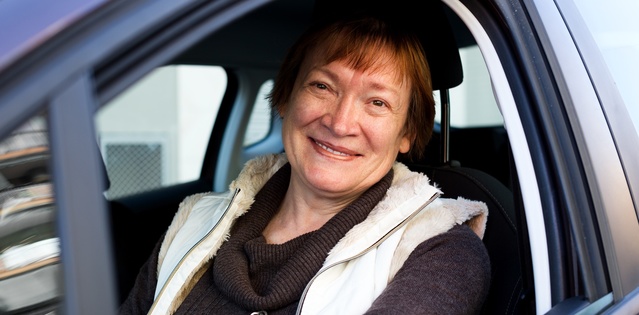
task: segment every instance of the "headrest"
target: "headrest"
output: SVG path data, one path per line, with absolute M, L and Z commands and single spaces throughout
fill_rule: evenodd
M 393 0 L 393 5 L 389 7 L 385 1 L 379 0 L 316 0 L 313 20 L 338 18 L 340 16 L 355 13 L 368 13 L 397 22 L 414 31 L 421 40 L 431 71 L 433 90 L 449 89 L 461 84 L 463 77 L 461 62 L 458 47 L 449 21 L 445 13 L 443 2 L 434 0 L 428 1 Z

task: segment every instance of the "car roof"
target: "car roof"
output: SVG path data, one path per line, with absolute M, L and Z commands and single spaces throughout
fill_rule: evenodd
M 33 1 L 8 0 L 0 2 L 0 70 L 29 52 L 57 34 L 62 30 L 81 19 L 108 1 L 104 0 L 84 0 L 44 1 L 39 0 Z

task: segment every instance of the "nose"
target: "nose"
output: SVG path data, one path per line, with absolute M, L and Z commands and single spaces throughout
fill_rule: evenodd
M 356 134 L 358 126 L 358 114 L 356 101 L 351 97 L 342 97 L 337 100 L 333 106 L 327 106 L 326 111 L 321 120 L 322 124 L 336 136 L 347 136 Z

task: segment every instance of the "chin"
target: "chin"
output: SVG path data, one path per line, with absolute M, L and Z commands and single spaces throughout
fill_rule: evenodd
M 331 172 L 325 172 L 320 176 L 316 176 L 308 177 L 307 179 L 310 185 L 316 189 L 327 192 L 336 193 L 348 191 L 348 188 L 354 186 L 350 184 L 351 180 L 344 180 L 344 172 L 338 171 Z

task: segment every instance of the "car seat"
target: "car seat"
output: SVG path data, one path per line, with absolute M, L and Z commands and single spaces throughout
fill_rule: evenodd
M 502 183 L 492 176 L 480 170 L 462 167 L 453 162 L 443 166 L 407 165 L 413 170 L 426 174 L 444 192 L 442 197 L 449 198 L 463 197 L 467 199 L 482 201 L 488 206 L 489 212 L 485 234 L 483 240 L 489 254 L 491 265 L 491 286 L 485 303 L 482 309 L 482 314 L 519 314 L 518 305 L 523 288 L 518 249 L 517 230 L 515 218 L 515 210 L 512 192 Z

